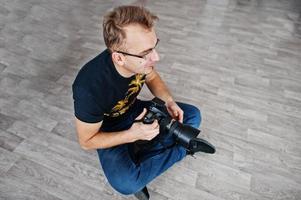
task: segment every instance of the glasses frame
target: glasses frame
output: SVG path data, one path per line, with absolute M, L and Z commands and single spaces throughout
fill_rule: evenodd
M 146 59 L 146 56 L 152 52 L 153 52 L 153 51 L 157 46 L 160 40 L 161 39 L 157 38 L 157 41 L 155 45 L 151 50 L 150 48 L 150 52 L 145 54 L 146 55 L 138 55 L 125 52 L 121 51 L 115 51 L 118 53 L 124 54 L 125 55 L 139 58 L 144 59 Z

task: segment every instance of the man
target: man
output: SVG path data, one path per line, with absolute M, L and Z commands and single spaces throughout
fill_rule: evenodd
M 73 85 L 73 93 L 76 121 L 76 126 L 80 145 L 84 150 L 96 149 L 105 175 L 112 187 L 122 194 L 135 194 L 139 196 L 142 192 L 148 197 L 147 191 L 145 186 L 156 177 L 186 156 L 187 152 L 184 148 L 175 143 L 174 138 L 170 137 L 165 137 L 163 141 L 158 139 L 159 129 L 158 121 L 155 120 L 152 124 L 145 124 L 134 121 L 141 119 L 146 113 L 151 101 L 142 101 L 136 98 L 145 82 L 154 96 L 158 97 L 164 101 L 169 113 L 174 119 L 197 128 L 199 127 L 201 120 L 200 111 L 194 106 L 182 103 L 176 103 L 154 67 L 159 60 L 159 56 L 155 48 L 160 43 L 154 29 L 154 23 L 157 17 L 144 8 L 135 6 L 122 6 L 116 8 L 105 16 L 103 24 L 103 35 L 107 49 L 90 61 L 80 70 Z

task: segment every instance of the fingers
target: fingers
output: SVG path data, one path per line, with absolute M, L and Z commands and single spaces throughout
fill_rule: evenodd
M 144 141 L 145 140 L 151 140 L 159 134 L 159 127 L 158 129 L 154 129 L 145 133 Z
M 183 118 L 184 112 L 182 110 L 179 115 L 179 120 L 182 124 L 183 122 Z
M 157 120 L 156 120 L 151 124 L 143 124 L 143 133 L 142 131 L 143 137 L 142 135 L 143 139 L 144 140 L 151 140 L 159 134 L 160 130 L 160 128 Z
M 182 115 L 179 119 L 180 122 L 183 123 L 183 117 Z
M 154 121 L 150 126 L 154 129 L 158 128 L 159 126 L 158 122 L 159 121 L 155 120 Z
M 180 109 L 178 110 L 173 111 L 173 115 L 174 114 L 172 117 L 177 120 L 181 122 L 182 124 L 183 122 L 183 118 L 184 112 Z
M 139 113 L 141 114 L 137 117 L 136 116 L 136 120 L 139 120 L 143 118 L 147 111 L 147 110 L 145 107 L 142 112 L 143 113 Z

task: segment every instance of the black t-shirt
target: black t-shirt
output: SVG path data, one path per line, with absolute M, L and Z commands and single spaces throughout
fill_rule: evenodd
M 128 78 L 122 77 L 117 71 L 112 61 L 111 55 L 109 51 L 105 50 L 82 67 L 77 76 L 72 86 L 74 103 L 75 116 L 80 120 L 89 123 L 94 123 L 102 121 L 104 119 L 120 119 L 129 111 L 141 89 L 145 81 L 145 75 L 139 74 L 134 75 Z

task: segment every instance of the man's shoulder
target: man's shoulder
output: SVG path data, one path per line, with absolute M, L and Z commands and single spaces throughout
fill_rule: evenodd
M 96 83 L 92 83 L 98 81 L 102 79 L 102 76 L 105 76 L 106 69 L 109 67 L 109 55 L 110 57 L 108 50 L 106 50 L 99 54 L 95 57 L 90 60 L 85 64 L 83 66 L 79 71 L 73 83 L 73 87 L 77 86 L 78 87 L 89 87 L 89 85 L 93 85 Z

